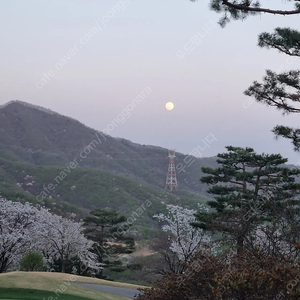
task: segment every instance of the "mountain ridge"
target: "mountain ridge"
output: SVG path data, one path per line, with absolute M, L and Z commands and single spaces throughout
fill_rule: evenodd
M 76 120 L 56 113 L 49 115 L 34 106 L 25 104 L 19 101 L 13 101 L 1 108 L 0 121 L 0 150 L 5 151 L 19 160 L 39 165 L 51 165 L 64 166 L 76 158 L 81 167 L 98 168 L 117 174 L 130 177 L 136 180 L 156 185 L 163 189 L 168 166 L 168 150 L 162 147 L 150 145 L 141 145 L 122 138 L 114 138 L 99 131 L 88 127 Z M 177 152 L 176 163 L 186 167 L 183 171 L 179 170 L 177 175 L 182 189 L 200 192 L 204 189 L 195 177 L 190 178 L 189 173 L 195 173 L 196 168 L 199 172 L 198 179 L 200 178 L 201 168 L 206 161 L 210 164 L 216 159 L 212 158 L 193 159 L 193 163 L 188 167 L 184 159 L 188 156 Z M 88 155 L 83 154 L 82 150 L 86 150 Z M 79 155 L 84 155 L 84 159 Z
M 50 114 L 56 114 L 56 112 L 55 112 L 50 109 L 48 109 L 38 105 L 36 105 L 19 100 L 12 100 L 2 105 L 0 105 L 0 110 L 14 103 L 16 103 L 29 107 L 46 112 Z

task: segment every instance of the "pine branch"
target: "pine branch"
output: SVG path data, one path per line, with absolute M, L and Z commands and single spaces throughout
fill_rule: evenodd
M 276 28 L 274 33 L 273 34 L 267 33 L 263 33 L 259 35 L 259 40 L 258 44 L 260 47 L 264 47 L 268 49 L 271 48 L 277 49 L 277 50 L 290 56 L 295 56 L 300 57 L 300 32 L 296 30 L 293 30 L 289 28 Z
M 263 83 L 259 83 L 255 81 L 244 93 L 245 95 L 253 97 L 259 102 L 262 102 L 270 106 L 278 107 L 276 109 L 282 110 L 284 114 L 287 113 L 300 113 L 300 107 L 296 107 L 291 103 L 300 103 L 300 71 L 290 71 L 285 73 L 277 74 L 269 70 L 266 71 L 267 75 L 263 79 Z
M 287 11 L 279 10 L 275 10 L 257 7 L 252 7 L 249 5 L 248 7 L 248 3 L 247 1 L 241 4 L 237 4 L 230 2 L 227 0 L 222 0 L 222 4 L 228 6 L 228 7 L 243 11 L 254 12 L 262 12 L 271 14 L 284 15 L 289 15 L 300 14 L 300 9 L 298 8 L 297 8 L 294 10 Z
M 282 126 L 278 125 L 272 130 L 276 137 L 276 138 L 281 137 L 291 140 L 292 143 L 294 147 L 294 151 L 300 151 L 300 129 L 298 128 L 296 129 L 285 126 Z

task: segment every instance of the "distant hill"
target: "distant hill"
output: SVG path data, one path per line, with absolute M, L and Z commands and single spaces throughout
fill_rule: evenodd
M 161 147 L 137 144 L 125 139 L 115 138 L 90 128 L 71 118 L 66 117 L 44 108 L 19 101 L 12 101 L 0 107 L 0 191 L 2 195 L 16 199 L 25 199 L 34 203 L 38 199 L 50 206 L 54 210 L 60 210 L 61 213 L 72 212 L 82 215 L 92 208 L 112 208 L 128 214 L 139 207 L 147 199 L 152 201 L 153 205 L 146 214 L 147 216 L 138 224 L 147 226 L 146 222 L 152 222 L 151 216 L 163 209 L 163 203 L 178 203 L 195 207 L 198 202 L 205 201 L 208 196 L 206 192 L 207 187 L 199 182 L 202 166 L 216 166 L 215 158 L 194 159 L 191 164 L 186 155 L 176 153 L 176 164 L 185 166 L 185 170 L 177 173 L 179 184 L 179 190 L 170 193 L 164 189 L 165 180 L 168 166 L 168 150 Z M 51 191 L 44 191 L 51 184 L 55 185 L 55 189 Z
M 63 116 L 46 109 L 19 101 L 14 101 L 0 107 L 0 153 L 1 157 L 37 165 L 58 166 L 64 166 L 77 158 L 80 167 L 89 168 L 94 168 L 108 171 L 114 174 L 124 175 L 145 183 L 159 187 L 164 188 L 165 179 L 168 165 L 168 150 L 161 147 L 137 144 L 128 140 L 112 137 L 90 128 L 71 118 Z M 197 159 L 188 167 L 184 160 L 186 156 L 177 152 L 176 163 L 186 165 L 185 171 L 177 174 L 181 190 L 187 190 L 195 192 L 202 192 L 207 188 L 198 182 L 201 175 L 201 166 L 214 164 L 215 158 Z M 85 148 L 87 154 L 83 153 L 84 159 L 79 156 Z

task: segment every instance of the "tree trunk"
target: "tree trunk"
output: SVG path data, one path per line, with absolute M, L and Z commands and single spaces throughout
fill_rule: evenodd
M 64 258 L 62 256 L 61 261 L 61 265 L 62 263 L 61 267 L 61 271 L 62 273 L 66 273 L 66 262 Z
M 237 239 L 237 253 L 238 255 L 241 254 L 242 251 L 244 246 L 244 238 L 242 236 L 238 236 Z
M 98 278 L 101 279 L 103 279 L 103 269 L 102 269 L 100 270 L 99 270 L 98 274 Z
M 8 259 L 6 258 L 4 258 L 0 260 L 0 273 L 3 273 L 7 271 L 8 265 Z

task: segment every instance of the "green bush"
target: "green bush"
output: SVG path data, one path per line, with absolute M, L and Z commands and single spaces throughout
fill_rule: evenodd
M 23 257 L 20 263 L 20 269 L 23 271 L 45 271 L 46 269 L 44 261 L 44 258 L 42 254 L 37 252 L 29 252 Z

